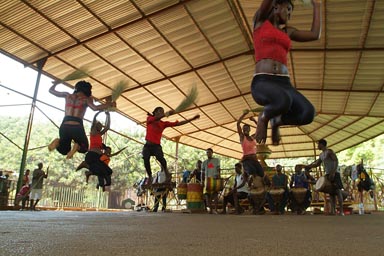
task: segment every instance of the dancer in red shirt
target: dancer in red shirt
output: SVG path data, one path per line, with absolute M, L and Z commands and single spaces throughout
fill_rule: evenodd
M 161 107 L 156 107 L 152 113 L 152 114 L 148 113 L 146 124 L 146 136 L 145 138 L 146 142 L 143 148 L 142 154 L 146 171 L 149 178 L 149 184 L 152 184 L 152 175 L 150 163 L 150 157 L 154 155 L 160 163 L 162 168 L 165 172 L 167 178 L 166 181 L 167 182 L 171 181 L 171 176 L 169 172 L 167 167 L 167 163 L 164 157 L 163 151 L 161 145 L 160 146 L 162 134 L 165 128 L 170 127 L 179 126 L 190 122 L 199 118 L 201 116 L 196 114 L 193 118 L 182 121 L 168 122 L 170 121 L 162 121 L 161 118 L 175 114 L 175 111 L 169 111 L 166 113 L 164 113 L 164 109 Z
M 251 88 L 252 95 L 257 104 L 264 106 L 263 112 L 259 114 L 256 135 L 256 142 L 261 143 L 266 143 L 268 122 L 271 122 L 272 134 L 272 144 L 277 146 L 280 142 L 279 126 L 284 125 L 305 125 L 312 122 L 315 114 L 315 110 L 312 104 L 300 93 L 293 87 L 290 81 L 287 65 L 287 55 L 291 46 L 291 40 L 302 42 L 318 40 L 320 36 L 321 26 L 320 12 L 321 0 L 312 0 L 313 10 L 313 18 L 311 31 L 301 31 L 287 25 L 291 15 L 293 8 L 292 0 L 263 0 L 254 17 L 254 33 L 253 31 L 256 66 Z

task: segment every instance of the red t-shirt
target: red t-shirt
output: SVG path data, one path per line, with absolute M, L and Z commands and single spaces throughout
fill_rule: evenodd
M 156 117 L 154 116 L 148 116 L 147 118 L 146 125 L 147 123 L 146 131 L 146 135 L 145 139 L 150 142 L 156 144 L 160 145 L 160 143 L 162 135 L 164 129 L 168 127 L 172 127 L 176 126 L 179 122 L 178 121 L 172 122 L 165 121 L 165 122 L 160 120 L 156 121 Z
M 271 24 L 269 20 L 266 20 L 261 26 L 254 30 L 253 34 L 254 42 L 255 55 L 256 63 L 262 59 L 272 59 L 280 62 L 287 65 L 287 54 L 290 49 L 291 45 L 291 41 L 288 35 L 275 27 Z
M 102 136 L 101 134 L 97 134 L 93 135 L 91 133 L 90 138 L 90 144 L 89 148 L 92 149 L 101 149 L 103 148 L 102 141 Z

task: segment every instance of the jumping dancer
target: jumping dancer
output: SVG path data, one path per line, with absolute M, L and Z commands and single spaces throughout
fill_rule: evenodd
M 152 173 L 150 163 L 150 157 L 154 155 L 160 163 L 162 168 L 165 172 L 166 178 L 167 176 L 166 182 L 171 182 L 171 176 L 169 172 L 167 167 L 167 163 L 164 157 L 163 151 L 161 145 L 160 145 L 162 134 L 165 128 L 169 127 L 173 127 L 183 125 L 199 118 L 201 116 L 196 114 L 193 118 L 182 121 L 168 122 L 170 121 L 162 121 L 161 118 L 175 114 L 175 111 L 169 111 L 166 113 L 164 113 L 164 109 L 161 107 L 156 107 L 151 115 L 149 112 L 146 122 L 146 136 L 145 138 L 146 142 L 143 148 L 142 154 L 143 156 L 144 164 L 149 180 L 148 184 L 152 184 Z
M 79 170 L 84 167 L 88 168 L 90 170 L 85 172 L 87 184 L 90 175 L 96 175 L 98 178 L 98 183 L 97 187 L 101 186 L 104 191 L 104 187 L 111 185 L 111 179 L 112 171 L 105 162 L 102 161 L 101 157 L 106 146 L 103 143 L 103 135 L 109 130 L 110 126 L 110 113 L 105 111 L 106 119 L 104 127 L 102 123 L 97 120 L 97 116 L 104 111 L 100 111 L 94 116 L 90 132 L 90 144 L 88 152 L 86 153 L 85 160 L 78 166 L 76 170 Z
M 59 82 L 54 80 L 53 84 L 49 90 L 50 93 L 58 97 L 65 98 L 65 116 L 60 127 L 59 132 L 60 137 L 52 141 L 48 148 L 51 151 L 55 149 L 63 155 L 67 155 L 67 159 L 71 159 L 77 151 L 81 153 L 86 153 L 88 149 L 88 140 L 83 125 L 83 121 L 84 115 L 88 106 L 94 111 L 106 109 L 110 107 L 116 107 L 116 102 L 109 102 L 105 104 L 95 105 L 93 100 L 91 88 L 92 89 L 91 84 L 85 81 L 80 81 L 76 83 L 74 92 L 71 94 L 67 92 L 60 92 L 56 90 L 56 86 Z M 75 143 L 71 151 L 71 145 L 72 139 Z
M 320 14 L 321 4 L 321 0 L 312 0 L 313 10 L 313 18 L 311 31 L 302 31 L 287 25 L 291 15 L 293 8 L 292 0 L 263 0 L 254 17 L 253 23 L 254 29 L 253 33 L 256 65 L 255 72 L 251 87 L 252 95 L 257 104 L 264 106 L 264 110 L 259 114 L 255 140 L 259 143 L 266 143 L 268 123 L 271 122 L 272 134 L 272 145 L 279 145 L 280 141 L 279 127 L 282 125 L 305 125 L 312 122 L 315 114 L 315 110 L 312 104 L 300 93 L 291 85 L 287 64 L 287 55 L 291 46 L 291 40 L 301 42 L 315 41 L 319 39 L 321 30 L 321 19 Z

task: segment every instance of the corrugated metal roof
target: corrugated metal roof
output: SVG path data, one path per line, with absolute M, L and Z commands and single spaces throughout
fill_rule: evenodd
M 180 143 L 203 149 L 210 147 L 218 154 L 241 158 L 241 152 L 236 129 L 236 119 L 241 115 L 243 110 L 257 107 L 250 93 L 250 85 L 254 68 L 251 27 L 251 20 L 261 1 L 253 0 L 179 0 L 133 0 L 19 1 L 8 0 L 0 2 L 0 47 L 2 52 L 30 66 L 36 66 L 37 61 L 46 57 L 47 61 L 43 68 L 44 72 L 55 79 L 60 79 L 77 68 L 87 66 L 93 74 L 89 79 L 93 86 L 93 95 L 101 100 L 110 95 L 112 86 L 121 80 L 129 81 L 129 88 L 118 100 L 118 111 L 141 126 L 145 123 L 146 113 L 161 105 L 167 110 L 175 108 L 188 92 L 192 85 L 196 85 L 199 93 L 198 101 L 189 109 L 169 118 L 183 120 L 200 112 L 202 118 L 187 125 L 166 129 L 164 135 L 170 139 L 179 139 Z M 384 133 L 384 1 L 366 0 L 323 0 L 323 27 L 321 39 L 311 43 L 294 43 L 288 62 L 293 85 L 313 103 L 317 113 L 314 122 L 306 126 L 281 128 L 282 145 L 269 147 L 273 150 L 270 158 L 311 156 L 317 154 L 314 141 L 326 137 L 331 148 L 338 152 Z M 310 29 L 312 9 L 296 2 L 291 25 L 301 29 Z M 244 120 L 255 130 L 254 123 Z M 75 82 L 66 85 L 73 86 Z

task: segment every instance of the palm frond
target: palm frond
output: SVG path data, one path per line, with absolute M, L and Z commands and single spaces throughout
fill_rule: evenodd
M 88 77 L 90 74 L 89 70 L 85 67 L 80 67 L 82 68 L 77 69 L 63 78 L 62 80 L 64 81 L 68 81 L 80 79 Z
M 187 95 L 185 99 L 176 107 L 175 112 L 177 113 L 182 111 L 186 109 L 192 105 L 196 101 L 198 94 L 197 88 L 194 84 L 194 86 L 192 86 L 191 90 Z
M 115 102 L 120 96 L 128 87 L 128 82 L 126 81 L 120 81 L 113 87 L 112 96 L 111 94 L 112 102 Z

